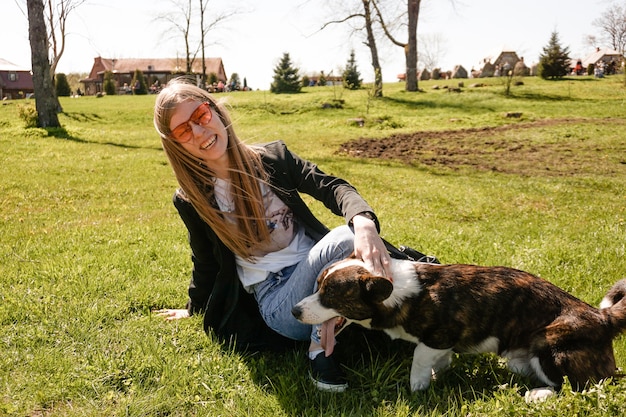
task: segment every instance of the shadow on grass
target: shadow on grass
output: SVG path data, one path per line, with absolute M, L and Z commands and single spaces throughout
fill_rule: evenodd
M 278 400 L 284 412 L 290 416 L 313 415 L 348 415 L 377 416 L 386 404 L 409 408 L 410 414 L 429 415 L 440 413 L 450 415 L 459 415 L 464 404 L 494 398 L 501 387 L 522 386 L 524 382 L 504 368 L 496 357 L 487 355 L 466 355 L 456 358 L 449 369 L 444 373 L 423 392 L 411 392 L 409 380 L 414 344 L 398 340 L 392 340 L 383 333 L 370 331 L 351 325 L 339 335 L 335 355 L 347 370 L 349 389 L 343 393 L 327 393 L 318 391 L 309 380 L 306 349 L 292 350 L 282 354 L 266 354 L 250 356 L 247 361 L 248 368 L 254 381 Z
M 442 103 L 441 101 L 427 100 L 421 100 L 417 101 L 395 97 L 385 97 L 380 100 L 384 102 L 397 105 L 401 105 L 407 109 L 417 110 L 426 109 L 441 109 L 443 108 L 454 109 L 461 112 L 469 112 L 468 103 L 463 101 Z M 474 102 L 471 107 L 471 112 L 476 112 L 477 110 L 494 111 L 494 108 L 489 106 L 481 105 L 478 102 Z
M 69 140 L 75 142 L 85 144 L 92 144 L 112 146 L 128 149 L 149 149 L 151 150 L 162 151 L 162 147 L 152 146 L 147 147 L 143 146 L 138 146 L 119 143 L 107 141 L 107 142 L 89 141 L 75 136 L 70 134 L 65 128 L 61 127 L 56 128 L 45 128 L 46 131 L 49 137 L 53 137 L 59 139 Z
M 81 122 L 86 122 L 100 120 L 101 118 L 98 114 L 94 113 L 89 114 L 85 113 L 73 112 L 64 112 L 63 114 L 70 119 Z

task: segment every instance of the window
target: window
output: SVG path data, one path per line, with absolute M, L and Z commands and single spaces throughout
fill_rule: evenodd
M 14 82 L 18 80 L 18 74 L 14 72 L 10 72 L 9 75 L 9 81 L 13 81 Z

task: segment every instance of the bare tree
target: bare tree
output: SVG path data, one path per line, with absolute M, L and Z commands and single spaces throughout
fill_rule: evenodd
M 408 34 L 406 42 L 402 42 L 396 39 L 387 23 L 376 0 L 372 0 L 374 6 L 381 25 L 386 35 L 392 43 L 403 48 L 405 53 L 405 62 L 406 68 L 405 77 L 405 90 L 413 92 L 418 91 L 417 66 L 418 59 L 417 46 L 417 28 L 418 24 L 421 0 L 407 0 L 407 20 Z
M 206 41 L 207 34 L 213 30 L 217 29 L 221 23 L 237 13 L 234 11 L 230 11 L 215 13 L 210 21 L 207 24 L 207 18 L 208 8 L 210 0 L 198 0 L 198 8 L 193 7 L 196 3 L 190 0 L 170 0 L 170 3 L 178 10 L 174 13 L 170 12 L 164 13 L 157 17 L 157 19 L 167 22 L 177 35 L 182 35 L 185 50 L 186 72 L 190 75 L 193 71 L 193 65 L 200 52 L 202 63 L 202 79 L 203 85 L 207 78 L 205 61 Z M 195 21 L 198 16 L 199 22 Z M 199 30 L 196 30 L 199 24 Z
M 373 23 L 371 5 L 374 0 L 362 0 L 363 8 L 364 12 L 363 16 L 365 21 L 365 27 L 367 35 L 367 40 L 366 45 L 369 47 L 372 59 L 372 64 L 374 71 L 374 88 L 373 97 L 383 97 L 383 80 L 382 71 L 379 59 L 375 36 L 374 35 Z
M 201 43 L 201 47 L 202 69 L 202 74 L 201 85 L 204 87 L 206 84 L 207 75 L 206 72 L 205 45 L 205 25 L 204 21 L 206 9 L 208 5 L 208 0 L 199 0 L 200 14 L 200 21 Z
M 50 63 L 48 57 L 48 34 L 46 28 L 44 17 L 44 5 L 43 0 L 27 0 L 28 17 L 29 25 L 29 37 L 31 48 L 31 56 L 36 107 L 38 115 L 38 127 L 60 127 L 57 112 L 58 100 L 55 93 L 50 70 Z
M 237 14 L 237 11 L 222 11 L 212 15 L 212 20 L 207 24 L 205 19 L 208 7 L 209 0 L 199 0 L 200 4 L 200 28 L 201 38 L 199 47 L 200 47 L 202 54 L 202 78 L 203 86 L 207 78 L 205 60 L 205 39 L 210 32 L 219 28 L 224 22 Z
M 417 64 L 418 60 L 417 37 L 417 30 L 419 15 L 421 0 L 408 0 L 407 4 L 408 18 L 408 45 L 405 46 L 406 76 L 406 83 L 405 90 L 414 92 L 418 90 Z
M 46 42 L 48 50 L 50 76 L 54 84 L 54 80 L 57 66 L 65 50 L 67 31 L 67 19 L 71 12 L 79 6 L 83 4 L 87 0 L 41 0 L 44 18 L 44 28 L 46 31 Z M 56 106 L 57 112 L 62 112 L 62 108 L 57 97 L 55 95 Z M 21 4 L 16 0 L 16 3 L 21 10 Z
M 596 48 L 599 43 L 597 35 L 589 34 L 584 37 L 584 41 L 585 45 Z
M 394 44 L 403 48 L 405 52 L 406 72 L 406 91 L 418 91 L 417 78 L 417 26 L 419 15 L 421 0 L 407 0 L 407 12 L 405 13 L 408 18 L 408 40 L 405 42 L 398 41 L 394 35 L 392 25 L 388 25 L 385 20 L 383 11 L 381 6 L 394 5 L 395 2 L 383 2 L 379 0 L 361 0 L 363 11 L 352 14 L 340 20 L 336 20 L 326 23 L 322 28 L 331 23 L 341 23 L 356 18 L 361 18 L 365 21 L 362 29 L 366 30 L 367 41 L 364 43 L 369 47 L 372 58 L 372 64 L 374 68 L 375 76 L 375 96 L 378 97 L 382 96 L 382 75 L 375 38 L 375 24 L 381 26 L 388 39 Z M 402 19 L 402 15 L 391 20 L 396 24 Z
M 156 19 L 166 21 L 170 26 L 173 29 L 181 35 L 183 40 L 185 50 L 186 70 L 188 74 L 192 72 L 192 66 L 198 51 L 193 53 L 191 49 L 191 28 L 192 6 L 192 0 L 170 0 L 171 4 L 178 9 L 175 13 L 168 12 L 161 15 Z
M 437 33 L 433 34 L 425 34 L 418 36 L 418 43 L 419 47 L 418 56 L 418 69 L 423 68 L 431 70 L 437 67 L 441 57 L 445 51 L 445 39 L 441 34 Z
M 67 20 L 71 12 L 79 6 L 86 2 L 86 0 L 41 0 L 44 5 L 44 20 L 47 30 L 47 40 L 49 49 L 51 74 L 53 80 L 59 62 L 65 50 L 67 30 Z M 16 0 L 17 6 L 22 10 L 22 5 Z
M 67 21 L 68 17 L 72 11 L 87 1 L 85 0 L 46 0 L 47 11 L 45 14 L 49 32 L 49 45 L 51 56 L 50 68 L 52 77 L 54 78 L 57 66 L 65 50 L 67 30 Z
M 619 51 L 622 55 L 625 53 L 626 41 L 626 7 L 623 7 L 617 4 L 612 4 L 601 16 L 601 17 L 593 21 L 593 24 L 600 29 L 602 39 L 608 42 L 614 50 Z
M 362 22 L 362 27 L 359 23 L 354 29 L 355 32 L 365 30 L 366 34 L 366 39 L 363 43 L 369 48 L 371 57 L 371 62 L 374 72 L 374 82 L 373 97 L 383 97 L 383 79 L 376 41 L 374 26 L 375 22 L 374 19 L 375 15 L 372 8 L 374 4 L 374 0 L 361 0 L 362 10 L 350 12 L 343 18 L 336 20 L 329 21 L 323 24 L 320 30 L 324 29 L 330 25 L 344 23 L 350 21 Z

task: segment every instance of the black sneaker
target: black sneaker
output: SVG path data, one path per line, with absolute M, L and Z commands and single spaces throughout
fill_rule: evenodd
M 316 387 L 321 391 L 334 392 L 342 392 L 347 389 L 348 385 L 345 375 L 340 367 L 336 362 L 332 356 L 326 357 L 324 352 L 320 352 L 313 360 L 310 360 L 310 375 Z

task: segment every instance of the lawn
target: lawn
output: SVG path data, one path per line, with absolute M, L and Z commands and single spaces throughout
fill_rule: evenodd
M 529 381 L 508 372 L 499 359 L 491 356 L 458 356 L 450 369 L 425 392 L 411 393 L 408 380 L 412 346 L 351 328 L 342 335 L 337 349 L 348 369 L 350 390 L 343 394 L 318 393 L 308 381 L 304 346 L 281 354 L 241 354 L 228 350 L 203 332 L 200 316 L 171 324 L 150 314 L 155 308 L 184 306 L 191 267 L 186 231 L 171 202 L 176 183 L 151 123 L 153 96 L 62 98 L 61 130 L 24 129 L 17 108 L 34 102 L 4 101 L 0 107 L 1 238 L 0 243 L 0 415 L 21 416 L 464 416 L 605 416 L 626 414 L 626 381 L 610 380 L 573 394 L 567 385 L 560 395 L 540 404 L 525 404 L 522 395 Z M 443 262 L 512 266 L 540 275 L 595 306 L 613 283 L 626 275 L 626 141 L 624 137 L 626 94 L 623 75 L 599 79 L 579 77 L 552 82 L 527 77 L 508 94 L 502 79 L 480 80 L 482 87 L 466 79 L 461 93 L 448 92 L 445 86 L 457 86 L 458 80 L 421 82 L 422 93 L 406 93 L 402 84 L 385 84 L 384 99 L 371 99 L 368 88 L 350 92 L 339 87 L 307 88 L 298 95 L 274 95 L 264 91 L 226 94 L 240 136 L 251 143 L 283 139 L 297 154 L 317 162 L 322 169 L 350 180 L 377 211 L 385 239 L 436 255 Z M 311 200 L 314 212 L 331 227 L 343 222 Z M 618 367 L 626 367 L 626 337 L 614 340 Z

